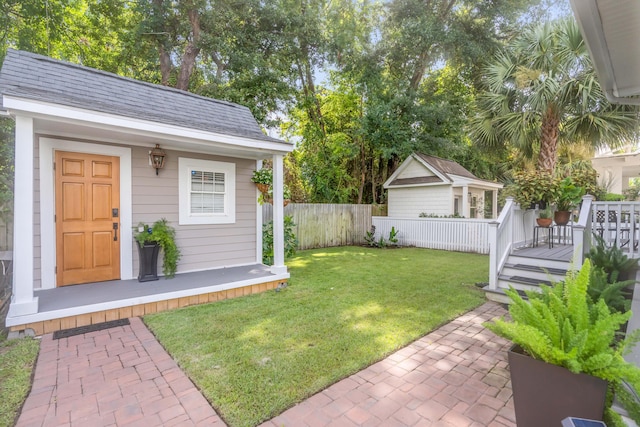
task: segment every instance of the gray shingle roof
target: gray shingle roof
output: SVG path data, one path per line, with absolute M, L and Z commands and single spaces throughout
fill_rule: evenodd
M 57 60 L 37 54 L 9 49 L 0 72 L 0 93 L 38 101 L 50 102 L 72 107 L 205 131 L 266 141 L 283 143 L 283 141 L 266 136 L 247 107 L 196 95 L 188 92 L 135 80 L 98 70 Z
M 451 160 L 443 159 L 439 157 L 427 155 L 422 153 L 413 153 L 420 158 L 452 183 L 454 181 L 451 175 L 454 175 L 471 179 L 478 181 L 483 181 L 489 183 L 496 184 L 496 182 L 478 178 L 465 168 L 456 162 Z M 416 185 L 421 184 L 444 183 L 442 179 L 437 176 L 419 176 L 421 177 L 403 178 L 396 178 L 387 185 L 389 186 Z
M 462 166 L 456 162 L 451 160 L 443 159 L 435 156 L 431 156 L 421 153 L 417 153 L 415 154 L 429 164 L 439 172 L 449 178 L 449 175 L 455 175 L 474 179 L 478 179 L 478 178 Z

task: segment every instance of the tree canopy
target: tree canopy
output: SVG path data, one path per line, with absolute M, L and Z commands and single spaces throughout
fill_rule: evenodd
M 524 24 L 544 15 L 548 0 L 339 0 L 328 2 L 317 0 L 178 0 L 68 0 L 43 2 L 39 0 L 0 0 L 0 60 L 8 47 L 22 49 L 132 77 L 246 105 L 265 128 L 295 142 L 297 148 L 285 161 L 287 181 L 296 201 L 368 203 L 384 202 L 383 182 L 411 152 L 418 151 L 455 160 L 480 177 L 491 179 L 501 176 L 500 166 L 512 158 L 514 149 L 527 154 L 535 144 L 514 144 L 517 140 L 503 132 L 489 138 L 467 132 L 468 119 L 476 116 L 475 99 L 480 106 L 487 98 L 483 85 L 486 81 L 485 60 L 497 54 L 514 60 L 525 56 L 526 46 L 521 41 L 520 56 L 504 53 L 504 46 L 514 47 Z M 574 120 L 561 129 L 597 144 L 605 134 L 587 136 L 588 120 Z M 566 97 L 583 95 L 584 91 L 566 92 Z M 581 82 L 582 86 L 594 86 L 593 78 Z M 529 75 L 524 68 L 518 68 L 521 79 Z M 494 120 L 498 112 L 482 113 Z M 487 151 L 487 146 L 507 148 Z M 476 146 L 476 138 L 486 144 Z
M 638 128 L 638 111 L 635 107 L 612 105 L 606 99 L 597 80 L 591 61 L 577 24 L 573 18 L 544 23 L 528 28 L 499 52 L 483 73 L 486 90 L 478 95 L 478 114 L 472 121 L 473 135 L 482 146 L 497 148 L 512 147 L 526 157 L 536 157 L 538 170 L 554 173 L 560 145 L 586 145 L 595 148 L 605 145 L 616 147 L 631 139 Z

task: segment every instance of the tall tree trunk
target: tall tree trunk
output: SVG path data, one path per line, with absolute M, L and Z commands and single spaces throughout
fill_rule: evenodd
M 161 77 L 161 84 L 165 86 L 169 85 L 170 76 L 172 67 L 172 64 L 169 52 L 168 53 L 163 44 L 159 42 L 158 50 L 159 54 L 160 65 Z
M 171 71 L 172 69 L 172 62 L 170 56 L 170 49 L 165 48 L 166 37 L 167 39 L 166 23 L 164 19 L 159 19 L 164 15 L 163 8 L 163 0 L 153 0 L 153 14 L 157 16 L 154 22 L 154 37 L 158 47 L 161 76 L 161 84 L 167 86 L 169 85 Z
M 554 172 L 557 158 L 557 148 L 560 119 L 559 119 L 551 107 L 549 106 L 542 119 L 540 149 L 538 159 L 538 169 L 552 174 Z
M 415 63 L 414 71 L 410 80 L 408 90 L 409 95 L 416 92 L 420 84 L 431 61 L 431 52 L 434 46 L 432 44 L 424 47 Z M 437 15 L 435 19 L 443 22 L 446 20 L 457 0 L 440 0 L 442 4 L 433 6 L 438 9 Z M 425 1 L 425 9 L 430 9 L 432 5 L 432 0 Z
M 199 41 L 200 43 L 200 15 L 195 5 L 192 5 L 192 7 L 188 12 L 189 20 L 191 28 L 191 37 L 186 46 L 181 61 L 180 70 L 177 81 L 176 86 L 177 89 L 188 90 L 190 79 L 194 69 L 196 59 L 200 52 Z

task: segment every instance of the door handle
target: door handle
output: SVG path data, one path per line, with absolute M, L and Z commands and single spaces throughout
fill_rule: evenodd
M 114 237 L 113 241 L 118 241 L 118 223 L 116 222 L 113 223 Z

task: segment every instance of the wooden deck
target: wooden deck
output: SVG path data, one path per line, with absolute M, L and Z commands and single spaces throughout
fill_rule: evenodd
M 564 245 L 556 244 L 550 249 L 547 244 L 542 244 L 536 247 L 530 247 L 520 248 L 513 251 L 511 255 L 540 259 L 546 259 L 570 262 L 572 260 L 574 249 L 574 245 Z

